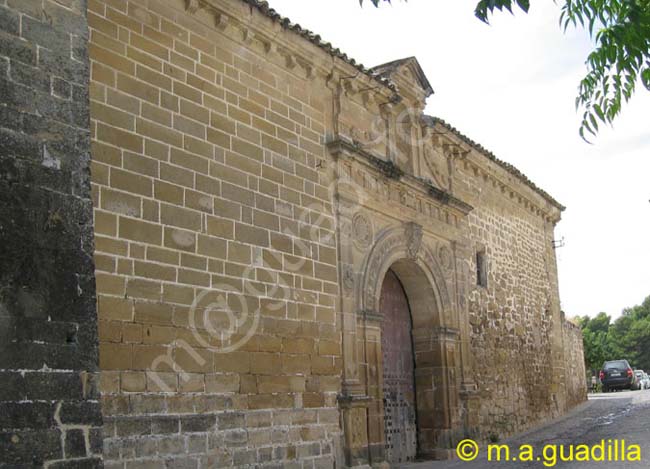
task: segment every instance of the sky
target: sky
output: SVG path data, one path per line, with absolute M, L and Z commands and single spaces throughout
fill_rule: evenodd
M 591 146 L 578 136 L 580 117 L 574 105 L 579 81 L 586 72 L 585 60 L 592 46 L 586 31 L 570 29 L 565 34 L 559 26 L 560 7 L 551 0 L 535 0 L 528 15 L 518 10 L 513 14 L 496 12 L 488 26 L 473 17 L 476 0 L 395 0 L 376 9 L 366 0 L 362 9 L 357 0 L 269 0 L 270 6 L 300 25 L 314 32 L 368 67 L 405 57 L 416 56 L 436 93 L 429 98 L 425 112 L 443 119 L 502 159 L 514 165 L 567 208 L 556 228 L 556 239 L 564 239 L 564 247 L 557 249 L 562 308 L 568 317 L 587 315 L 593 316 L 602 310 L 617 318 L 624 308 L 640 304 L 650 291 L 650 93 L 641 86 L 611 128 L 603 127 Z

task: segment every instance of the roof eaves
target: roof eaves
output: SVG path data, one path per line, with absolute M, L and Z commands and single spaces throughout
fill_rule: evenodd
M 437 123 L 444 127 L 455 134 L 462 140 L 483 154 L 488 158 L 519 179 L 557 208 L 562 212 L 567 208 L 561 204 L 549 194 L 534 183 L 523 173 L 514 166 L 498 158 L 492 152 L 488 150 L 480 144 L 476 142 L 442 119 L 437 117 L 424 115 L 424 122 L 431 127 Z
M 323 41 L 320 35 L 318 35 L 302 27 L 296 23 L 292 23 L 290 19 L 281 15 L 269 6 L 268 2 L 261 0 L 240 0 L 256 9 L 273 21 L 280 23 L 283 28 L 292 31 L 306 39 L 313 44 L 327 52 L 330 56 L 340 59 L 355 68 L 360 72 L 375 80 L 393 92 L 398 93 L 397 86 L 388 78 L 377 73 L 358 62 L 353 58 L 342 52 L 339 48 L 335 48 L 331 43 Z

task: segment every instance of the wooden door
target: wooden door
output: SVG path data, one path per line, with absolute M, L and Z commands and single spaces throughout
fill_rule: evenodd
M 414 377 L 414 358 L 411 332 L 412 328 L 411 319 L 407 297 L 397 276 L 389 269 L 383 282 L 380 303 L 380 310 L 383 316 L 382 329 L 383 387 L 385 445 L 387 462 L 400 463 L 414 460 L 417 452 L 417 434 Z

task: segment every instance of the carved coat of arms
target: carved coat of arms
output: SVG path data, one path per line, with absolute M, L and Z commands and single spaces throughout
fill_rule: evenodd
M 405 223 L 405 233 L 408 258 L 415 259 L 419 252 L 421 246 L 422 238 L 422 226 L 416 223 L 412 222 Z

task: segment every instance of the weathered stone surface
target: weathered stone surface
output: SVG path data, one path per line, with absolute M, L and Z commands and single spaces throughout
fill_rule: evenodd
M 581 403 L 585 400 L 586 388 L 586 384 L 583 378 L 586 374 L 584 358 L 583 339 L 581 328 L 566 319 L 563 324 L 564 343 L 565 369 L 566 405 L 569 408 Z
M 90 186 L 90 127 L 87 91 L 89 79 L 87 53 L 86 1 L 57 2 L 52 0 L 19 2 L 11 0 L 0 6 L 0 177 L 0 367 L 3 371 L 0 380 L 0 465 L 7 464 L 12 467 L 102 467 L 101 446 L 98 442 L 102 419 L 94 377 L 98 364 L 93 247 L 93 220 Z M 93 434 L 91 447 L 86 447 L 86 437 Z

